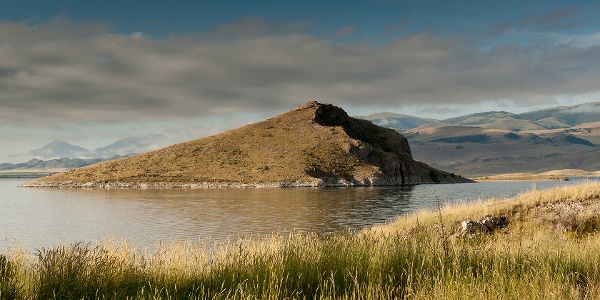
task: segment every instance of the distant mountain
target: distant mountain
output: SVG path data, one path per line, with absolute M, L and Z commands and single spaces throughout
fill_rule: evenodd
M 98 148 L 90 152 L 92 157 L 111 157 L 117 155 L 128 155 L 146 152 L 168 146 L 167 137 L 163 135 L 156 134 L 152 135 L 131 137 L 120 139 L 110 145 Z
M 50 143 L 41 148 L 30 151 L 26 154 L 30 157 L 42 160 L 48 160 L 62 158 L 80 158 L 84 159 L 97 158 L 110 158 L 116 156 L 125 156 L 150 151 L 170 145 L 170 140 L 164 135 L 153 134 L 152 135 L 129 137 L 120 139 L 109 145 L 90 150 L 69 143 L 61 140 L 57 140 Z
M 51 158 L 74 157 L 84 157 L 89 154 L 89 150 L 75 145 L 73 145 L 61 140 L 56 140 L 41 148 L 30 151 L 28 154 L 34 157 L 43 158 Z
M 524 120 L 519 117 L 519 115 L 502 111 L 492 111 L 490 112 L 477 113 L 464 116 L 447 119 L 442 121 L 444 123 L 466 126 L 475 126 L 485 128 L 490 128 L 507 130 L 512 131 L 520 131 L 527 130 L 542 129 L 545 128 L 528 120 Z
M 417 128 L 404 133 L 410 144 L 413 156 L 417 160 L 427 161 L 431 166 L 467 176 L 480 176 L 509 173 L 530 172 L 534 173 L 560 169 L 579 169 L 589 171 L 595 171 L 600 170 L 600 148 L 596 146 L 600 141 L 600 123 L 592 127 L 577 128 L 532 130 L 518 132 L 496 129 L 468 126 L 450 126 L 438 128 Z
M 476 113 L 442 120 L 431 119 L 387 112 L 377 113 L 366 116 L 362 116 L 356 117 L 371 121 L 375 124 L 380 126 L 394 129 L 400 132 L 411 130 L 418 127 L 425 126 L 426 128 L 433 127 L 440 127 L 456 125 L 467 126 L 513 131 L 517 132 L 521 131 L 551 129 L 564 129 L 589 123 L 600 122 L 600 102 L 593 102 L 572 106 L 562 106 L 549 108 L 518 114 L 502 111 L 493 111 Z
M 600 122 L 600 102 L 594 102 L 571 106 L 563 106 L 550 108 L 518 114 L 514 114 L 509 112 L 497 111 L 477 113 L 459 117 L 444 120 L 441 122 L 450 124 L 468 126 L 475 126 L 485 128 L 503 129 L 513 131 L 519 131 L 543 129 L 553 129 L 568 128 L 588 123 Z
M 388 117 L 395 118 L 393 113 L 381 113 L 365 117 L 385 127 L 394 129 L 405 135 L 409 142 L 413 156 L 417 160 L 426 161 L 434 167 L 469 176 L 486 175 L 519 172 L 542 172 L 557 169 L 580 169 L 588 171 L 600 171 L 600 101 L 572 106 L 561 106 L 517 114 L 504 111 L 494 111 L 477 113 L 423 124 L 417 127 L 406 129 L 411 126 L 390 122 L 380 122 Z
M 76 158 L 65 158 L 46 160 L 32 159 L 26 162 L 13 164 L 9 163 L 0 163 L 0 171 L 10 170 L 27 169 L 68 169 L 81 167 L 104 161 L 111 159 L 121 158 L 119 157 L 107 158 L 109 159 L 103 158 L 84 159 Z
M 571 106 L 557 107 L 520 114 L 519 117 L 523 119 L 529 120 L 545 128 L 550 129 L 567 128 L 587 123 L 600 122 L 600 102 L 594 102 Z
M 421 126 L 421 125 L 439 122 L 439 120 L 428 118 L 422 118 L 403 114 L 389 113 L 377 113 L 366 116 L 362 116 L 356 117 L 363 119 L 368 120 L 372 122 L 376 125 L 383 127 L 396 129 L 398 131 L 402 131 L 412 129 Z

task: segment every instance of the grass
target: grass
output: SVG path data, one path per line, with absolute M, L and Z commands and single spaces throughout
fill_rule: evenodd
M 600 197 L 600 184 L 591 183 L 542 191 L 531 191 L 509 200 L 492 199 L 476 203 L 446 206 L 434 211 L 423 211 L 403 217 L 388 225 L 375 227 L 358 233 L 343 233 L 327 236 L 297 233 L 262 237 L 245 237 L 235 241 L 219 243 L 186 241 L 158 244 L 154 250 L 135 248 L 124 242 L 106 240 L 95 245 L 79 243 L 39 250 L 31 256 L 23 250 L 13 250 L 0 257 L 0 299 L 473 299 L 596 299 L 600 296 L 600 226 L 597 201 Z M 457 235 L 462 221 L 468 219 L 478 220 L 489 214 L 506 216 L 510 225 L 491 234 Z

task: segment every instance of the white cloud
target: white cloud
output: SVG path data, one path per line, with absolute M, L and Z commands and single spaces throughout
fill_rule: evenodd
M 205 34 L 177 36 L 158 40 L 138 32 L 128 35 L 112 33 L 106 24 L 81 23 L 60 18 L 51 22 L 39 24 L 0 22 L 0 105 L 0 118 L 5 122 L 50 124 L 67 120 L 74 122 L 80 121 L 111 122 L 118 120 L 150 120 L 180 117 L 194 118 L 226 113 L 257 112 L 281 112 L 313 99 L 340 105 L 361 106 L 398 106 L 402 104 L 445 105 L 471 104 L 493 101 L 534 104 L 570 95 L 599 92 L 600 54 L 596 46 L 564 45 L 557 47 L 500 45 L 489 51 L 480 51 L 466 37 L 441 35 L 425 32 L 398 38 L 382 45 L 373 45 L 367 42 L 334 43 L 321 36 L 293 33 L 296 29 L 310 26 L 310 22 L 277 24 L 258 19 L 246 19 L 220 26 Z

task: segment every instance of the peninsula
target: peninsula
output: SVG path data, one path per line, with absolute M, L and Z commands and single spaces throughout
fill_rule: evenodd
M 368 121 L 350 117 L 343 109 L 332 105 L 312 101 L 290 111 L 263 121 L 251 124 L 219 134 L 178 144 L 133 156 L 104 162 L 37 179 L 22 185 L 26 187 L 126 188 L 202 188 L 225 187 L 288 187 L 406 185 L 429 183 L 448 183 L 471 182 L 470 180 L 429 166 L 413 159 L 407 140 L 395 130 L 379 127 Z

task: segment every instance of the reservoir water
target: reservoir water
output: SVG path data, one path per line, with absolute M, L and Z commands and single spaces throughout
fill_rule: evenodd
M 155 244 L 160 241 L 212 239 L 221 240 L 247 234 L 255 235 L 294 231 L 309 231 L 321 234 L 357 229 L 367 226 L 391 221 L 398 216 L 425 207 L 436 207 L 440 204 L 481 199 L 511 197 L 533 188 L 541 189 L 579 183 L 583 178 L 565 182 L 492 182 L 461 184 L 443 184 L 402 187 L 243 189 L 180 190 L 123 190 L 51 189 L 21 188 L 17 187 L 31 179 L 0 179 L 0 253 L 7 249 L 22 246 L 31 249 L 81 241 L 94 243 L 102 238 L 111 237 L 144 247 Z

